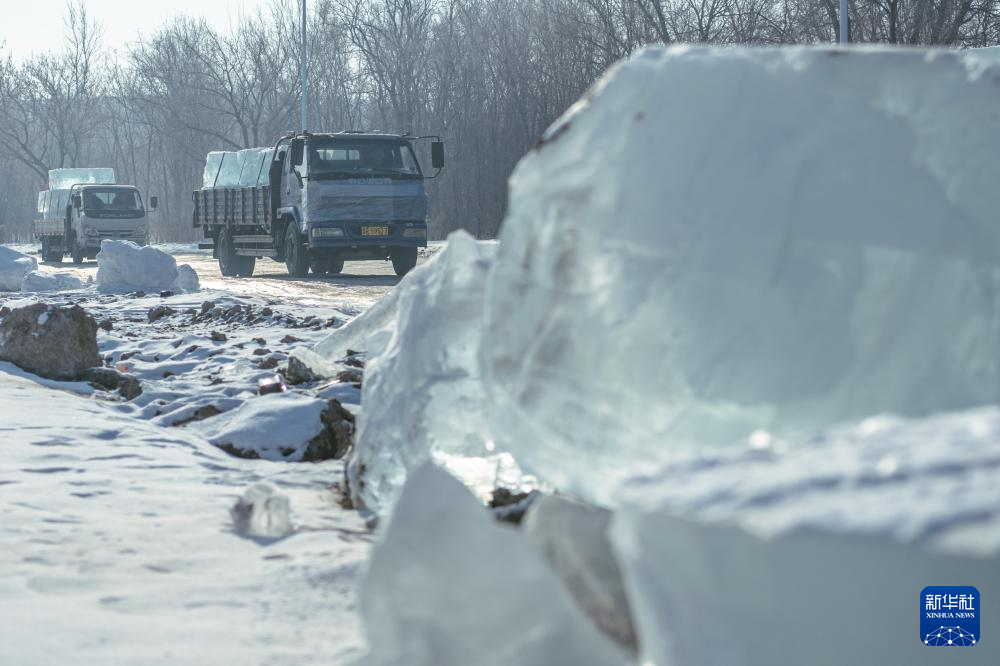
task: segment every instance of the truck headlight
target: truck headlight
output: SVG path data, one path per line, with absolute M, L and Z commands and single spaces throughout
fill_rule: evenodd
M 403 230 L 403 237 L 412 238 L 426 238 L 426 229 L 413 228 Z
M 99 232 L 97 228 L 88 226 L 84 228 L 84 234 L 87 236 L 97 236 Z
M 344 231 L 340 228 L 314 228 L 311 232 L 313 238 L 338 238 L 344 236 Z

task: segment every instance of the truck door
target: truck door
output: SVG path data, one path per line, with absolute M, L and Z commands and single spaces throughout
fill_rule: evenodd
M 297 208 L 301 219 L 305 212 L 305 206 L 302 200 L 302 192 L 304 183 L 302 178 L 305 174 L 305 143 L 303 138 L 296 138 L 291 141 L 285 160 L 285 172 L 283 176 L 283 193 L 285 206 L 292 206 Z

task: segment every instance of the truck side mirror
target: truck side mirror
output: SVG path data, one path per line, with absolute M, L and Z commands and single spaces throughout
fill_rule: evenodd
M 432 167 L 436 169 L 442 169 L 445 163 L 444 148 L 444 143 L 440 141 L 435 141 L 431 143 L 431 149 Z
M 78 210 L 82 207 L 82 198 L 80 194 L 75 194 L 72 198 L 72 206 Z
M 158 197 L 156 196 L 151 196 L 150 199 L 150 209 L 155 211 L 158 206 Z

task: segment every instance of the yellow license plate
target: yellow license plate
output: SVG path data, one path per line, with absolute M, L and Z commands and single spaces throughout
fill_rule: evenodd
M 363 226 L 361 229 L 361 236 L 389 236 L 389 226 Z

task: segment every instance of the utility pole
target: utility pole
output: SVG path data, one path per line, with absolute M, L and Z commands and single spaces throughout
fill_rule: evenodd
M 307 11 L 306 0 L 301 0 L 301 70 L 300 74 L 301 98 L 301 115 L 300 119 L 301 131 L 306 132 L 308 125 L 308 60 L 307 37 Z
M 848 0 L 840 0 L 840 36 L 839 43 L 843 46 L 847 45 L 849 40 L 849 23 Z

